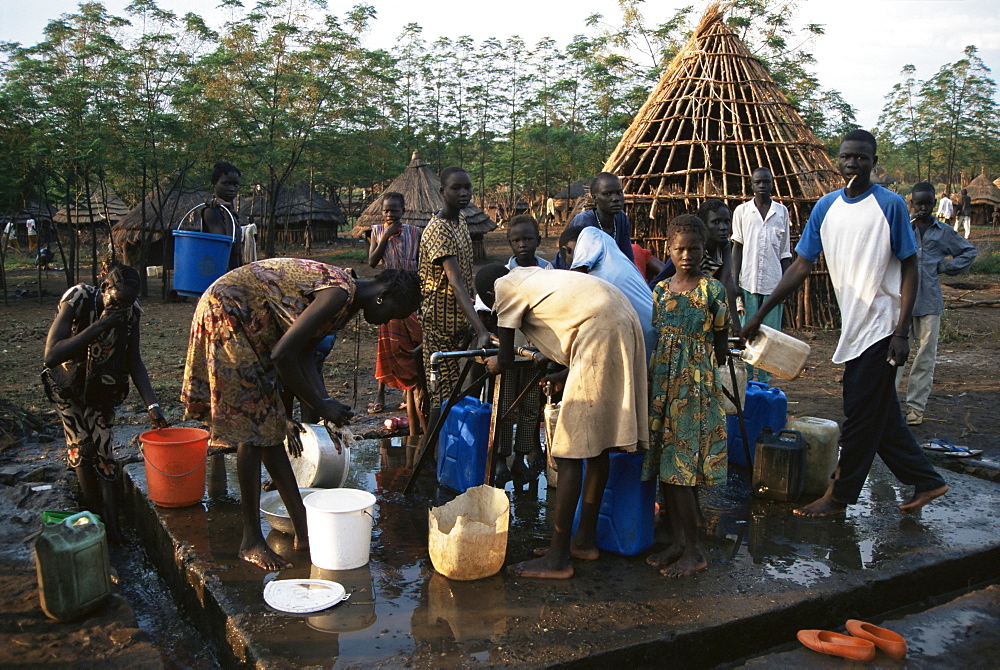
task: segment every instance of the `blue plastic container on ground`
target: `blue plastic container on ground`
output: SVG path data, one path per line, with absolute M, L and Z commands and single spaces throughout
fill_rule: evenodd
M 748 468 L 753 465 L 754 447 L 763 426 L 769 426 L 774 433 L 779 433 L 785 426 L 787 415 L 787 398 L 780 389 L 770 387 L 765 383 L 749 380 L 744 406 L 744 413 L 747 435 L 750 446 L 751 463 L 747 464 L 738 418 L 734 415 L 727 415 L 727 440 L 729 464 Z
M 608 480 L 601 503 L 597 525 L 597 545 L 600 550 L 624 556 L 633 556 L 648 550 L 653 543 L 655 503 L 656 499 L 656 480 L 644 482 L 640 479 L 644 456 L 636 453 L 611 453 Z M 582 501 L 582 495 L 577 507 L 573 525 L 574 534 L 579 524 Z
M 173 230 L 174 242 L 174 272 L 173 287 L 177 294 L 199 298 L 213 282 L 227 272 L 233 241 L 231 236 L 183 230 Z
M 464 493 L 467 489 L 484 483 L 492 406 L 471 397 L 467 396 L 460 399 L 450 411 L 443 424 L 438 442 L 437 476 L 438 484 L 458 493 Z

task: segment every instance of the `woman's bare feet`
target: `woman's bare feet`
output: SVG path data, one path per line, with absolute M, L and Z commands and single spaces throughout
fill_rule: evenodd
M 582 560 L 596 560 L 600 558 L 600 552 L 598 548 L 594 547 L 582 547 L 571 545 L 570 550 L 570 556 L 575 559 Z M 543 557 L 547 555 L 549 551 L 549 547 L 538 547 L 533 550 L 533 554 L 539 557 Z
M 809 517 L 822 517 L 835 515 L 846 510 L 847 505 L 842 503 L 837 502 L 827 495 L 824 496 L 809 504 L 797 509 L 793 510 L 793 514 Z
M 666 577 L 673 578 L 677 578 L 690 575 L 707 568 L 708 563 L 704 556 L 699 552 L 686 554 L 676 561 L 660 570 L 660 574 Z
M 898 509 L 907 514 L 915 512 L 936 498 L 941 496 L 948 492 L 949 488 L 946 484 L 936 489 L 919 493 L 914 493 L 913 497 L 907 502 L 898 506 Z
M 293 567 L 291 563 L 287 561 L 277 554 L 262 540 L 260 543 L 254 545 L 240 550 L 239 557 L 248 562 L 270 571 L 276 571 Z
M 657 568 L 665 567 L 674 563 L 682 556 L 684 547 L 678 544 L 671 544 L 663 551 L 652 554 L 646 558 L 646 563 L 652 567 Z
M 515 564 L 508 567 L 508 571 L 513 575 L 523 577 L 551 579 L 568 579 L 574 576 L 574 569 L 571 563 L 563 567 L 551 566 L 547 558 L 543 557 Z

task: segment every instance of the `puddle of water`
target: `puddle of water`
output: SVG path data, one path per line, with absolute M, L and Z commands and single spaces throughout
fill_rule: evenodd
M 504 574 L 474 582 L 451 582 L 433 571 L 427 553 L 427 509 L 446 503 L 456 495 L 436 486 L 429 466 L 408 497 L 399 493 L 414 457 L 414 448 L 397 439 L 357 442 L 352 449 L 352 469 L 346 486 L 375 492 L 377 498 L 370 563 L 362 569 L 332 574 L 311 566 L 308 552 L 294 552 L 290 537 L 264 527 L 269 544 L 298 567 L 269 575 L 235 558 L 240 540 L 239 504 L 233 455 L 215 459 L 210 467 L 209 501 L 197 507 L 157 511 L 175 536 L 191 546 L 199 569 L 219 585 L 212 590 L 226 611 L 239 613 L 233 623 L 249 631 L 257 658 L 282 658 L 291 664 L 357 666 L 419 662 L 442 667 L 481 663 L 511 663 L 503 648 L 514 640 L 533 640 L 539 631 L 549 635 L 550 620 L 585 615 L 611 632 L 618 629 L 636 639 L 635 622 L 597 613 L 616 607 L 645 607 L 661 598 L 669 604 L 678 588 L 686 599 L 701 597 L 708 581 L 662 580 L 638 558 L 604 556 L 597 562 L 576 562 L 577 579 L 561 582 L 514 580 Z M 746 482 L 735 475 L 727 486 L 704 488 L 700 493 L 712 566 L 703 574 L 744 580 L 738 589 L 787 583 L 808 587 L 836 575 L 878 569 L 892 559 L 931 545 L 942 546 L 989 540 L 992 530 L 978 522 L 984 515 L 983 504 L 929 507 L 916 516 L 903 518 L 894 507 L 905 495 L 882 466 L 875 467 L 859 503 L 840 519 L 813 520 L 791 514 L 796 503 L 763 502 L 750 497 Z M 272 578 L 330 578 L 343 584 L 352 598 L 330 610 L 300 618 L 271 610 L 262 602 L 263 585 Z M 549 538 L 547 492 L 543 475 L 526 487 L 505 486 L 512 502 L 507 562 L 522 561 Z M 719 592 L 732 596 L 732 581 L 719 585 Z M 666 527 L 660 527 L 657 540 L 663 541 Z

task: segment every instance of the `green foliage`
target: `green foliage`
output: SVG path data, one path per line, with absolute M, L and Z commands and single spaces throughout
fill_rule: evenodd
M 979 254 L 970 267 L 968 271 L 971 274 L 1000 275 L 1000 252 L 994 251 L 989 251 L 985 253 Z
M 641 0 L 619 0 L 614 21 L 594 14 L 568 45 L 545 40 L 530 46 L 517 37 L 477 41 L 458 34 L 427 43 L 418 24 L 407 25 L 391 49 L 368 49 L 362 41 L 376 11 L 363 3 L 332 16 L 323 0 L 223 0 L 229 22 L 216 34 L 196 13 L 179 16 L 150 0 L 133 0 L 122 17 L 111 16 L 99 3 L 83 3 L 76 12 L 51 21 L 38 45 L 0 45 L 6 60 L 0 72 L 0 149 L 10 169 L 0 172 L 0 209 L 12 212 L 32 200 L 64 204 L 106 187 L 134 205 L 158 183 L 179 178 L 206 188 L 212 163 L 227 159 L 242 168 L 244 184 L 276 197 L 291 185 L 309 182 L 324 194 L 376 192 L 403 169 L 415 148 L 435 170 L 456 163 L 470 170 L 478 197 L 509 204 L 524 197 L 540 215 L 545 198 L 572 182 L 592 176 L 600 168 L 668 63 L 689 38 L 695 18 L 693 6 L 679 7 L 665 23 L 650 26 L 641 15 Z M 729 21 L 765 65 L 817 134 L 830 142 L 854 126 L 854 110 L 837 92 L 823 89 L 811 70 L 810 41 L 823 27 L 794 23 L 794 3 L 783 0 L 738 0 L 726 10 Z M 262 215 L 264 253 L 272 253 L 276 229 Z
M 914 182 L 924 180 L 944 184 L 944 191 L 951 192 L 962 185 L 962 175 L 974 175 L 983 165 L 1000 165 L 1000 144 L 996 132 L 1000 119 L 1000 109 L 996 101 L 996 85 L 974 45 L 964 48 L 964 57 L 953 63 L 945 64 L 929 79 L 921 81 L 916 76 L 916 67 L 906 65 L 901 72 L 902 80 L 893 86 L 878 122 L 877 136 L 885 144 L 879 148 L 882 163 L 897 172 L 901 180 Z

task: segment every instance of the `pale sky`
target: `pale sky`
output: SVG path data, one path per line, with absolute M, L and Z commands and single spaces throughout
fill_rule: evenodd
M 874 127 L 885 99 L 905 64 L 914 64 L 919 79 L 929 78 L 943 65 L 960 59 L 965 45 L 974 44 L 996 80 L 1000 66 L 1000 4 L 995 0 L 801 0 L 794 19 L 797 26 L 813 23 L 825 24 L 826 34 L 816 39 L 811 48 L 817 60 L 814 69 L 823 88 L 837 89 L 857 110 L 860 125 Z M 517 34 L 529 44 L 549 36 L 563 47 L 576 34 L 589 32 L 584 22 L 588 15 L 602 12 L 610 22 L 617 22 L 617 2 L 610 0 L 578 0 L 569 3 L 550 0 L 507 0 L 487 3 L 434 0 L 366 0 L 377 9 L 378 17 L 367 40 L 367 46 L 389 48 L 407 23 L 419 23 L 428 42 L 442 35 L 470 35 L 478 41 L 491 36 L 502 40 Z M 78 0 L 0 0 L 0 40 L 34 44 L 39 40 L 47 21 L 77 9 Z M 223 11 L 215 8 L 215 0 L 159 0 L 158 5 L 182 14 L 193 10 L 215 28 L 224 22 Z M 649 24 L 665 21 L 677 7 L 692 3 L 700 14 L 707 0 L 657 0 L 644 3 L 643 12 Z M 356 2 L 328 0 L 329 11 L 342 16 Z M 103 0 L 110 13 L 123 15 L 129 0 Z M 252 0 L 244 0 L 245 5 L 252 6 Z

